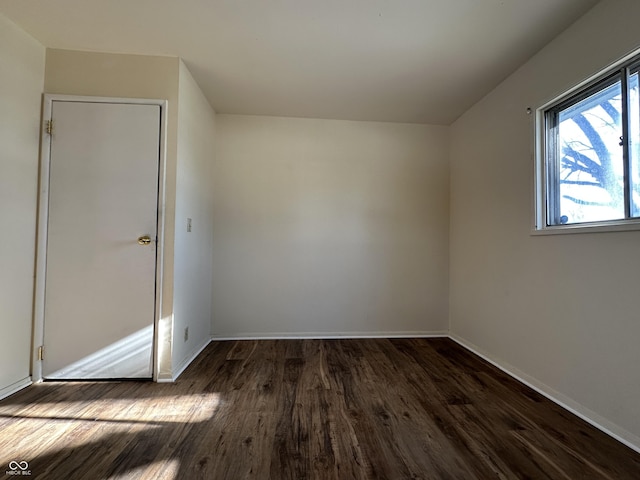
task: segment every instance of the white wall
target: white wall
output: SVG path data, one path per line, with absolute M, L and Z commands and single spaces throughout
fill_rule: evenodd
M 174 333 L 172 361 L 174 378 L 211 338 L 212 242 L 212 208 L 211 169 L 214 157 L 215 133 L 215 114 L 184 63 L 180 62 L 178 117 L 176 193 L 176 224 L 174 254 Z M 187 218 L 192 218 L 192 231 L 187 233 Z M 184 341 L 184 330 L 189 327 L 188 341 Z
M 637 299 L 640 282 L 640 232 L 537 236 L 531 236 L 533 195 L 534 145 L 533 117 L 525 113 L 526 107 L 536 108 L 640 45 L 640 32 L 637 27 L 640 5 L 636 0 L 603 1 L 453 124 L 451 134 L 451 241 L 450 326 L 452 334 L 636 446 L 640 446 L 640 376 L 638 368 L 640 364 L 640 318 Z
M 28 382 L 30 372 L 34 261 L 35 248 L 37 193 L 41 100 L 44 79 L 45 49 L 34 39 L 0 14 L 0 224 L 2 232 L 0 236 L 0 398 Z
M 165 219 L 164 234 L 164 255 L 162 297 L 162 316 L 159 326 L 159 366 L 157 374 L 160 380 L 169 380 L 173 378 L 172 350 L 173 332 L 174 241 L 176 189 L 179 60 L 175 57 L 113 54 L 52 49 L 46 49 L 45 92 L 59 94 L 113 97 L 161 99 L 168 100 L 164 215 Z
M 447 127 L 269 117 L 218 115 L 216 156 L 213 173 L 214 234 L 213 251 L 213 334 L 219 337 L 236 336 L 416 334 L 446 332 L 448 312 L 448 206 Z

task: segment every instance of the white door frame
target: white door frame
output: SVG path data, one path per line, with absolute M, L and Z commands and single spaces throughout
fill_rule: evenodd
M 160 329 L 159 321 L 162 317 L 162 300 L 164 241 L 166 151 L 167 115 L 167 100 L 80 96 L 52 94 L 43 94 L 43 107 L 40 166 L 35 280 L 33 337 L 31 370 L 32 382 L 42 381 L 42 361 L 40 357 L 40 349 L 44 341 L 44 310 L 45 300 L 49 203 L 49 193 L 51 146 L 47 131 L 47 121 L 51 119 L 53 101 L 157 105 L 161 108 L 160 123 L 160 147 L 157 212 L 157 243 L 156 248 L 155 309 L 153 345 L 153 380 L 157 382 L 159 366 L 158 350 Z

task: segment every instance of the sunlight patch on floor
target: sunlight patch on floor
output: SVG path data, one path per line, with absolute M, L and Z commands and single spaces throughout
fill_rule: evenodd
M 81 402 L 34 403 L 22 416 L 19 412 L 5 413 L 0 408 L 0 430 L 3 436 L 14 439 L 11 445 L 4 446 L 0 455 L 0 465 L 19 458 L 30 461 L 36 458 L 54 454 L 60 450 L 60 445 L 64 445 L 65 450 L 72 450 L 80 449 L 90 443 L 96 443 L 113 436 L 126 435 L 135 435 L 151 430 L 162 430 L 183 424 L 192 424 L 207 421 L 213 417 L 221 403 L 219 394 L 215 393 L 162 396 L 133 399 L 104 399 Z M 162 461 L 157 476 L 144 476 L 139 478 L 159 478 L 175 479 L 179 472 L 179 462 Z M 144 466 L 139 470 L 145 472 L 152 467 Z
M 85 401 L 71 402 L 39 403 L 31 405 L 25 418 L 36 420 L 40 419 L 48 421 L 76 421 L 81 420 L 120 423 L 156 423 L 160 424 L 173 423 L 198 423 L 209 419 L 214 415 L 221 403 L 219 394 L 215 393 L 206 394 L 176 395 L 131 399 L 116 399 L 110 398 L 87 401 L 86 406 L 82 405 Z M 0 414 L 22 417 L 19 411 L 4 412 L 0 408 Z
M 180 461 L 177 459 L 170 459 L 156 462 L 136 468 L 132 469 L 121 475 L 110 476 L 109 479 L 126 480 L 133 478 L 144 480 L 174 480 L 180 478 Z

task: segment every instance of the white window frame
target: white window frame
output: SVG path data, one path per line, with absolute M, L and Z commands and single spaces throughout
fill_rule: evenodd
M 561 104 L 588 91 L 624 69 L 635 68 L 640 64 L 640 50 L 628 55 L 572 88 L 536 109 L 535 117 L 535 197 L 534 222 L 532 228 L 533 235 L 609 232 L 640 230 L 640 218 L 630 218 L 593 222 L 554 225 L 549 222 L 549 198 L 548 157 L 547 151 L 550 144 L 547 133 L 547 112 Z M 628 141 L 628 130 L 627 106 L 623 108 L 624 123 L 625 123 L 623 135 Z M 623 86 L 623 92 L 626 97 L 626 91 Z M 627 170 L 624 175 L 629 175 Z M 625 182 L 629 181 L 627 176 Z

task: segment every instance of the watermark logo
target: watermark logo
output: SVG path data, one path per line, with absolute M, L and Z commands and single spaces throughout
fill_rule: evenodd
M 27 461 L 14 461 L 9 462 L 8 469 L 4 474 L 11 476 L 31 476 L 31 470 L 29 470 L 29 465 Z

